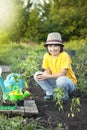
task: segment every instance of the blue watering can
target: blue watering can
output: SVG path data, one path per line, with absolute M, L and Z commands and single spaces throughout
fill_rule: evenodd
M 7 100 L 8 95 L 12 90 L 13 92 L 14 86 L 18 86 L 22 91 L 24 87 L 24 80 L 22 79 L 20 74 L 14 73 L 7 75 L 6 79 L 4 82 L 3 79 L 1 76 L 2 71 L 0 67 L 0 86 L 2 90 L 3 94 L 3 99 L 6 100 Z M 15 79 L 15 77 L 16 77 L 16 78 Z

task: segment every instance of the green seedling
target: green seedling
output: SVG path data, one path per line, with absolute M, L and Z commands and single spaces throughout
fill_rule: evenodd
M 53 97 L 56 102 L 57 107 L 58 105 L 58 109 L 59 111 L 63 110 L 63 97 L 65 97 L 65 95 L 63 91 L 63 89 L 55 88 L 54 91 L 54 96 Z
M 77 98 L 73 98 L 72 101 L 70 108 L 70 112 L 68 113 L 68 117 L 70 117 L 74 118 L 75 117 L 75 113 L 80 112 L 80 105 L 81 107 L 80 98 L 78 96 Z

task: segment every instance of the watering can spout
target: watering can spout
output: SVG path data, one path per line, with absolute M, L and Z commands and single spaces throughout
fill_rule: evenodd
M 3 94 L 5 91 L 5 87 L 4 82 L 1 76 L 0 77 L 0 86 L 2 90 Z
M 26 90 L 23 95 L 24 98 L 30 96 L 30 92 Z

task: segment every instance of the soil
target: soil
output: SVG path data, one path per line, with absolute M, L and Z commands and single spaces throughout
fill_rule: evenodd
M 68 115 L 71 102 L 71 99 L 67 101 L 64 101 L 63 104 L 64 110 L 62 111 L 58 111 L 58 108 L 55 101 L 54 100 L 46 101 L 45 101 L 43 97 L 44 97 L 44 93 L 42 89 L 38 86 L 37 87 L 35 86 L 31 86 L 30 85 L 29 90 L 31 93 L 31 98 L 35 100 L 37 107 L 39 111 L 39 114 L 35 117 L 38 118 L 40 117 L 39 124 L 40 125 L 44 127 L 49 129 L 50 130 L 60 130 L 58 129 L 57 128 L 58 124 L 61 123 L 62 123 L 62 130 L 87 130 L 87 95 L 84 95 L 79 92 L 76 92 L 75 97 L 80 97 L 81 103 L 81 108 L 80 106 L 81 111 L 79 113 L 75 113 L 75 117 L 73 118 L 68 118 L 68 116 L 66 115 Z
M 30 83 L 29 85 L 29 90 L 31 94 L 30 99 L 31 99 L 35 100 L 39 113 L 36 115 L 32 115 L 27 118 L 30 120 L 32 120 L 39 119 L 38 124 L 38 126 L 42 126 L 43 127 L 48 129 L 46 130 L 59 130 L 61 129 L 57 129 L 59 128 L 57 127 L 60 122 L 62 124 L 62 128 L 61 130 L 87 130 L 87 95 L 85 95 L 82 93 L 78 91 L 73 95 L 72 96 L 70 100 L 64 101 L 63 104 L 63 108 L 65 108 L 61 111 L 58 110 L 58 106 L 57 106 L 55 101 L 53 99 L 51 100 L 47 100 L 49 101 L 44 100 L 44 96 L 45 94 L 41 88 L 39 86 L 33 85 L 33 83 Z M 70 117 L 68 119 L 68 114 L 70 109 L 71 101 L 71 100 L 73 97 L 80 97 L 81 105 L 80 110 L 81 110 L 80 112 L 76 112 L 74 118 Z M 31 84 L 31 87 L 30 85 Z

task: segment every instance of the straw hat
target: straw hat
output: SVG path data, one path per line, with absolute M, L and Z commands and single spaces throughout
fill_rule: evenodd
M 47 37 L 47 40 L 45 46 L 49 45 L 50 44 L 56 44 L 60 45 L 64 47 L 63 42 L 62 44 L 62 39 L 61 34 L 57 32 L 52 32 L 54 33 L 49 33 Z

